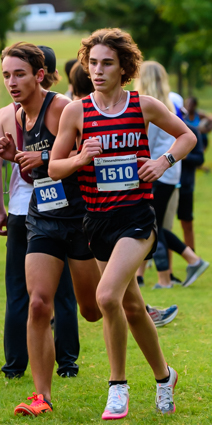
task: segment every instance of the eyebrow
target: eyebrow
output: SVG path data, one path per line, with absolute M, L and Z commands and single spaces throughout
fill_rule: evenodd
M 14 72 L 25 72 L 25 70 L 23 69 L 15 69 Z M 2 72 L 4 73 L 3 74 L 9 73 L 10 72 L 6 70 Z
M 100 61 L 114 61 L 114 59 L 112 58 L 104 58 Z M 93 58 L 91 57 L 88 59 L 93 60 L 97 60 L 97 58 Z

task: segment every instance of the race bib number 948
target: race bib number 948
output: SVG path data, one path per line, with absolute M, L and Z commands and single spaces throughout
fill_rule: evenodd
M 63 186 L 61 180 L 55 181 L 48 177 L 34 181 L 34 186 L 37 199 L 37 207 L 39 212 L 62 208 L 68 206 L 68 202 L 66 198 Z
M 137 164 L 137 156 L 133 154 L 119 157 L 98 157 L 94 159 L 94 163 L 97 182 L 98 191 L 114 191 L 134 189 L 139 187 L 139 182 Z

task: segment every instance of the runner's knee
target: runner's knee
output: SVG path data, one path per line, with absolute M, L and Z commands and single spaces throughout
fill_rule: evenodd
M 80 312 L 83 317 L 89 322 L 95 322 L 99 320 L 102 316 L 102 315 L 97 305 L 97 304 L 95 305 L 80 305 Z
M 119 297 L 114 297 L 114 295 L 112 291 L 99 291 L 97 288 L 97 295 L 96 293 L 97 303 L 101 311 L 106 311 L 111 313 L 114 311 L 122 304 L 118 298 Z
M 41 321 L 39 320 L 45 321 L 45 320 L 49 323 L 50 321 L 53 309 L 52 304 L 46 300 L 41 296 L 35 296 L 31 298 L 29 306 L 29 317 L 34 321 Z

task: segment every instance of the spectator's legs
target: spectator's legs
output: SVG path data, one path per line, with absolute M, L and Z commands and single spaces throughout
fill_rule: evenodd
M 26 287 L 25 274 L 25 259 L 27 244 L 25 221 L 25 216 L 17 216 L 10 214 L 8 215 L 7 231 L 6 278 L 6 291 L 7 295 L 4 334 L 4 345 L 6 364 L 2 367 L 2 371 L 12 377 L 21 374 L 23 374 L 26 369 L 28 361 L 28 357 L 26 341 L 26 324 L 27 320 L 29 299 Z
M 195 250 L 194 243 L 194 234 L 193 225 L 193 221 L 189 221 L 181 220 L 182 230 L 183 228 L 184 240 L 185 244 L 190 247 L 193 251 Z

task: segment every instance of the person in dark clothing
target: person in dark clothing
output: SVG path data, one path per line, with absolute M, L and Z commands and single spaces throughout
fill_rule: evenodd
M 194 148 L 182 161 L 182 168 L 180 184 L 181 184 L 180 191 L 178 210 L 178 219 L 180 219 L 183 230 L 184 236 L 184 240 L 185 244 L 195 250 L 194 232 L 193 225 L 193 198 L 195 182 L 195 176 L 196 168 L 200 166 L 204 163 L 204 148 L 201 134 L 196 128 L 187 124 L 189 128 L 193 131 L 197 139 L 197 143 Z
M 211 119 L 203 112 L 199 110 L 198 109 L 198 101 L 196 97 L 191 97 L 185 100 L 185 105 L 187 113 L 185 114 L 183 118 L 185 123 L 198 129 L 201 133 L 202 137 L 202 141 L 204 150 L 208 147 L 208 133 L 211 131 L 212 127 L 212 119 Z
M 10 194 L 9 213 L 7 223 L 7 239 L 6 274 L 5 278 L 7 295 L 6 306 L 4 336 L 4 347 L 6 363 L 1 369 L 9 379 L 22 377 L 28 365 L 28 357 L 26 335 L 26 328 L 28 313 L 29 299 L 26 287 L 25 274 L 25 259 L 27 248 L 27 233 L 25 222 L 29 202 L 33 188 L 31 179 L 21 172 L 18 165 L 13 163 L 13 170 L 10 187 Z M 66 260 L 58 289 L 55 296 L 55 320 L 54 329 L 56 360 L 58 364 L 57 372 L 61 377 L 69 376 L 76 376 L 78 372 L 78 366 L 75 362 L 79 354 L 79 342 L 77 312 L 77 305 L 70 274 L 67 259 Z M 19 149 L 23 149 L 23 140 L 22 131 L 15 118 L 15 104 L 12 104 L 2 109 L 0 117 L 1 125 L 1 137 L 8 131 L 12 133 L 17 145 Z M 46 46 L 39 46 L 45 55 L 45 64 L 47 71 L 41 85 L 47 89 L 59 79 L 56 67 L 56 58 L 53 50 Z

